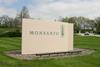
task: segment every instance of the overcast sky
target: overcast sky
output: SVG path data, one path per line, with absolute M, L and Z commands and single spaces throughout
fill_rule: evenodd
M 75 16 L 82 16 L 91 18 L 95 18 L 99 16 L 100 16 L 100 0 L 0 0 L 0 16 L 3 15 L 8 15 L 12 17 L 15 17 L 16 13 L 21 10 L 22 6 L 27 6 L 30 12 L 31 17 L 36 18 L 40 18 L 45 19 L 43 18 L 48 19 L 56 19 L 56 18 L 68 16 L 68 17 Z

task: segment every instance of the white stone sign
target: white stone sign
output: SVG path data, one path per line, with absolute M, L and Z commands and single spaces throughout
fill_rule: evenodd
M 68 51 L 73 50 L 73 24 L 69 23 L 60 22 L 56 21 L 52 21 L 40 20 L 24 19 L 23 18 L 22 27 L 22 54 L 40 54 L 45 53 L 60 52 L 64 52 Z

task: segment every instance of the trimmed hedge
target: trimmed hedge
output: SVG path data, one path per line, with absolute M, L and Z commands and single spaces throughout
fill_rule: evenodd
M 20 30 L 16 30 L 14 31 L 9 31 L 0 33 L 0 37 L 21 37 L 21 34 Z

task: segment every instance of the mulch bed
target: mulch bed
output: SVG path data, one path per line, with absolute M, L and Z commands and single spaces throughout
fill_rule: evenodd
M 56 58 L 69 57 L 81 56 L 91 54 L 96 51 L 89 49 L 76 48 L 72 51 L 60 52 L 49 53 L 39 54 L 21 54 L 21 51 L 19 50 L 14 50 L 5 52 L 6 55 L 17 59 L 26 60 L 39 59 L 45 59 Z

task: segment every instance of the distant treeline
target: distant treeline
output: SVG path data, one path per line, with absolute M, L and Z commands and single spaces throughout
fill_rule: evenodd
M 16 14 L 16 17 L 14 18 L 12 18 L 6 15 L 0 17 L 0 27 L 3 28 L 11 28 L 16 27 L 14 28 L 19 27 L 21 27 L 22 22 L 22 18 L 30 18 L 28 10 L 28 8 L 24 6 L 20 12 Z
M 74 31 L 75 33 L 82 32 L 82 33 L 87 32 L 95 33 L 100 34 L 100 17 L 94 18 L 96 19 L 90 19 L 85 17 L 79 16 L 81 17 L 68 17 L 62 18 L 59 20 L 65 22 L 69 23 L 73 23 L 74 25 Z
M 88 32 L 86 31 L 93 33 L 100 34 L 100 17 L 98 17 L 94 19 L 90 19 L 82 16 L 77 17 L 73 16 L 75 17 L 67 17 L 61 18 L 58 20 L 64 22 L 69 23 L 73 23 L 74 25 L 74 32 L 77 33 L 82 32 L 80 33 Z M 14 28 L 21 29 L 22 25 L 22 18 L 30 18 L 29 12 L 27 7 L 24 6 L 20 12 L 16 14 L 16 17 L 14 18 L 12 18 L 6 15 L 0 17 L 0 28 Z

